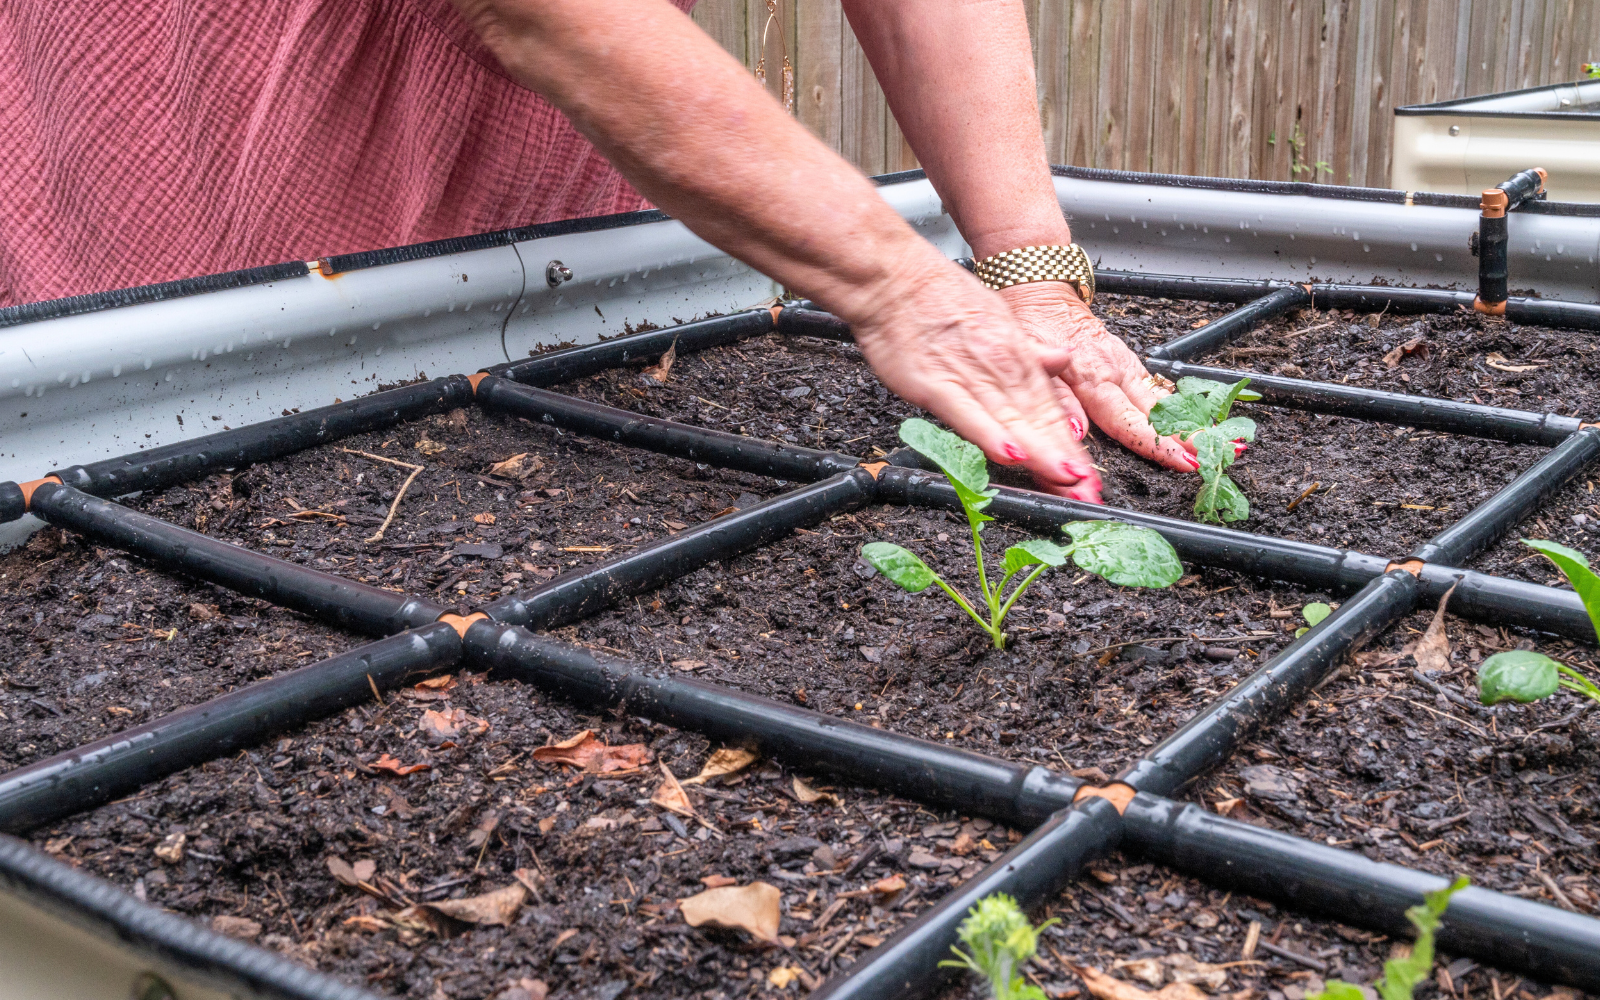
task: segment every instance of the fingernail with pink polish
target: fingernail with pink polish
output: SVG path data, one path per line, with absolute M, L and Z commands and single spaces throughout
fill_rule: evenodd
M 1191 467 L 1191 471 L 1199 471 L 1200 465 L 1198 459 L 1194 456 L 1186 453 L 1182 455 L 1184 461 L 1188 462 Z
M 1084 480 L 1096 476 L 1092 465 L 1074 460 L 1067 460 L 1062 467 L 1066 474 L 1078 480 Z
M 1007 441 L 1002 444 L 1002 449 L 1005 455 L 1013 461 L 1026 461 L 1028 457 L 1027 453 L 1015 443 Z
M 1241 443 L 1235 443 L 1235 456 L 1237 457 L 1243 454 L 1248 449 L 1249 445 Z
M 1082 423 L 1075 418 L 1069 418 L 1069 425 L 1074 436 L 1078 440 L 1082 440 L 1085 434 L 1085 429 Z
M 1098 489 L 1089 489 L 1079 486 L 1068 491 L 1067 497 L 1076 501 L 1094 504 L 1101 504 L 1101 500 Z

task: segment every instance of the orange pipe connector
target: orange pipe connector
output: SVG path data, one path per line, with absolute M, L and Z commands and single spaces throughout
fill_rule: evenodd
M 1099 797 L 1110 801 L 1119 814 L 1123 814 L 1137 792 L 1131 786 L 1118 782 L 1103 787 L 1084 785 L 1074 796 L 1074 804 L 1090 797 Z
M 440 616 L 437 621 L 451 626 L 463 638 L 473 622 L 480 620 L 488 620 L 488 616 L 482 612 L 476 612 L 463 617 L 450 612 Z
M 37 488 L 47 482 L 59 483 L 63 482 L 56 475 L 50 475 L 40 479 L 18 484 L 24 499 L 25 508 L 31 508 L 31 499 Z

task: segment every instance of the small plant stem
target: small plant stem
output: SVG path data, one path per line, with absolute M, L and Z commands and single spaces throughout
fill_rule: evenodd
M 989 623 L 984 621 L 961 594 L 948 585 L 942 578 L 934 574 L 934 582 L 971 617 L 978 624 L 987 631 L 993 631 Z
M 1042 572 L 1050 567 L 1044 564 L 1039 564 L 1015 589 L 1000 610 L 996 626 L 1002 621 L 1009 612 L 1012 606 L 1022 593 Z
M 975 558 L 980 584 L 985 601 L 992 611 L 995 607 L 995 601 L 987 581 L 980 536 L 981 523 L 977 518 L 975 511 L 969 508 L 965 510 L 968 517 L 974 549 Z
M 1558 665 L 1558 671 L 1568 676 L 1561 678 L 1559 682 L 1562 687 L 1583 695 L 1600 704 L 1600 687 L 1584 675 L 1564 665 Z

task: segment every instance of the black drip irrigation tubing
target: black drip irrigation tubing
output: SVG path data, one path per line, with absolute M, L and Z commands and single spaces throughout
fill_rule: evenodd
M 1207 324 L 1192 332 L 1158 346 L 1149 353 L 1151 358 L 1186 361 L 1211 352 L 1243 336 L 1263 322 L 1311 303 L 1311 294 L 1303 286 L 1291 285 L 1254 300 L 1233 310 L 1223 317 Z
M 1416 560 L 1400 568 L 1368 555 L 1247 535 L 1004 489 L 990 511 L 1048 533 L 1068 519 L 1113 516 L 1161 529 L 1189 559 L 1361 593 L 1130 769 L 1110 789 L 1091 789 L 1042 767 L 1013 764 L 837 720 L 696 681 L 660 676 L 541 639 L 521 628 L 573 621 L 626 594 L 653 587 L 709 561 L 769 542 L 799 525 L 874 500 L 953 508 L 949 485 L 916 470 L 888 467 L 876 482 L 863 470 L 847 471 L 591 569 L 572 572 L 525 597 L 502 598 L 479 614 L 423 626 L 0 778 L 0 790 L 26 805 L 0 808 L 0 823 L 36 826 L 18 816 L 77 810 L 204 758 L 363 699 L 369 693 L 456 663 L 463 656 L 579 698 L 618 701 L 623 707 L 892 789 L 911 774 L 909 794 L 1020 825 L 1043 822 L 1034 836 L 821 989 L 828 996 L 915 995 L 942 978 L 936 966 L 967 907 L 991 891 L 1012 891 L 1025 903 L 1038 902 L 1130 828 L 1155 845 L 1147 812 L 1179 808 L 1151 793 L 1176 790 L 1224 758 L 1249 732 L 1292 705 L 1332 670 L 1338 655 L 1454 583 L 1462 607 L 1569 630 L 1581 608 L 1566 593 Z M 463 404 L 476 384 L 489 380 L 489 395 L 546 408 L 539 419 L 671 454 L 781 469 L 791 478 L 817 478 L 852 457 L 806 449 L 767 448 L 681 425 L 512 393 L 495 379 L 453 377 L 411 389 L 402 407 L 389 392 L 275 421 L 274 435 L 248 428 L 65 472 L 84 491 L 27 483 L 46 510 L 162 562 L 250 592 L 262 573 L 293 565 L 269 558 L 249 573 L 206 565 L 245 549 L 188 551 L 193 538 L 156 531 L 86 501 L 84 493 L 119 495 L 266 458 Z M 694 351 L 771 331 L 850 340 L 846 325 L 803 304 L 778 311 L 761 309 L 540 356 L 487 371 L 532 386 L 547 385 L 677 350 Z M 1570 923 L 1555 936 L 1586 943 L 1600 923 L 1478 890 L 1483 927 L 1461 936 L 1456 949 L 1504 965 L 1500 943 L 1544 933 L 1552 919 Z M 1111 274 L 1105 289 L 1230 301 L 1272 300 L 1219 329 L 1197 331 L 1213 343 L 1303 299 L 1290 283 L 1228 282 Z M 1471 530 L 1434 539 L 1440 551 L 1462 551 L 1503 531 L 1550 487 L 1547 481 L 1592 459 L 1592 435 L 1584 434 L 1483 507 Z M 1459 309 L 1461 293 L 1318 285 L 1309 289 L 1313 303 L 1402 310 Z M 1269 898 L 1299 898 L 1285 879 L 1329 879 L 1365 859 L 1275 834 L 1286 846 L 1286 872 L 1253 888 Z M 1395 929 L 1433 877 L 1378 865 L 1390 874 L 1385 896 L 1333 911 L 1352 922 Z M 379 631 L 436 609 L 417 601 L 406 614 L 361 605 L 370 596 L 352 586 L 323 593 L 325 605 L 356 604 L 341 621 Z M 1453 418 L 1513 415 L 1514 440 L 1554 444 L 1575 434 L 1564 418 L 1479 407 Z M 1203 878 L 1223 879 L 1211 863 L 1181 859 L 1235 826 L 1199 812 L 1205 831 L 1178 829 L 1160 848 Z M 1543 978 L 1585 986 L 1600 976 L 1594 949 L 1586 944 L 1572 961 L 1530 970 Z M 22 489 L 2 484 L 0 516 L 20 516 Z M 1566 325 L 1585 325 L 1595 307 L 1542 303 L 1559 309 Z M 326 583 L 317 574 L 274 596 L 288 603 Z M 1133 822 L 1116 818 L 1130 796 L 1139 803 Z M 1425 409 L 1446 401 L 1391 397 Z

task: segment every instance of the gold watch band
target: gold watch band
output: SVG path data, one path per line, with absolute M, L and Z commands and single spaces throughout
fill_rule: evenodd
M 1095 290 L 1094 272 L 1087 254 L 1078 244 L 1021 247 L 974 261 L 974 273 L 986 287 L 998 290 L 1018 284 L 1042 281 L 1062 281 L 1073 285 L 1086 303 L 1092 300 Z

